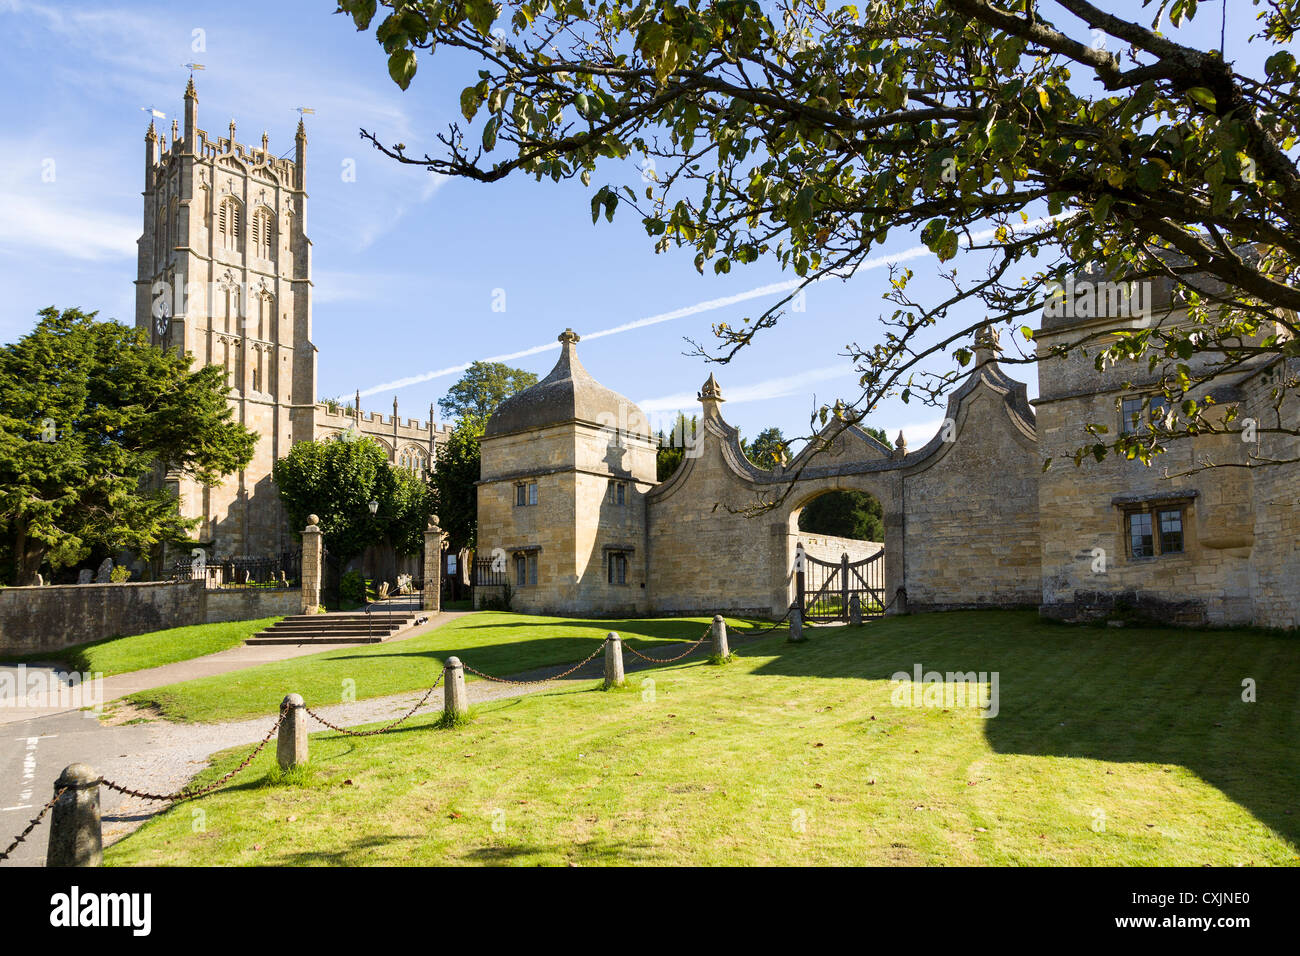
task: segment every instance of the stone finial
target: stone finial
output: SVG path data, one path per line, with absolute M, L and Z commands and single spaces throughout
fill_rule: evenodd
M 904 434 L 900 429 L 893 452 L 893 457 L 897 459 L 905 457 L 907 453 L 907 444 Z
M 188 81 L 184 96 L 188 99 L 191 98 L 197 100 L 197 95 L 193 80 L 192 73 Z
M 229 124 L 229 138 L 233 150 L 236 134 L 236 124 L 234 119 L 232 118 Z
M 976 331 L 975 339 L 976 355 L 977 364 L 996 360 L 1001 351 L 1000 344 L 1000 330 L 991 326 L 984 326 Z
M 427 530 L 431 532 L 436 532 L 441 530 L 440 527 L 439 516 L 435 514 L 429 516 Z
M 558 336 L 557 340 L 565 346 L 571 346 L 577 344 L 580 340 L 580 336 L 573 332 L 572 328 L 567 328 Z
M 320 520 L 318 516 L 314 514 L 310 514 L 308 517 L 308 528 L 314 528 L 318 527 Z
M 711 372 L 708 378 L 697 395 L 697 399 L 703 402 L 707 401 L 720 402 L 726 401 L 722 395 L 721 388 L 714 375 Z
M 174 144 L 179 138 L 179 120 L 173 117 L 171 131 L 171 139 Z
M 301 116 L 297 127 L 295 139 L 305 141 L 306 139 L 305 125 Z
M 157 142 L 159 138 L 153 120 L 151 119 L 148 129 L 147 129 L 145 138 L 146 142 Z

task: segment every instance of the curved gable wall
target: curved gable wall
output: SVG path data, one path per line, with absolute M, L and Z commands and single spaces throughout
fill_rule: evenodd
M 886 591 L 891 597 L 904 586 L 910 607 L 1037 605 L 1040 592 L 1037 476 L 1041 468 L 1034 432 L 1034 418 L 1023 387 L 990 363 L 976 369 L 950 400 L 948 416 L 956 424 L 946 442 L 944 428 L 925 447 L 900 459 L 859 429 L 832 424 L 823 435 L 844 431 L 828 451 L 800 454 L 782 475 L 755 467 L 740 451 L 736 430 L 724 421 L 718 402 L 705 399 L 697 454 L 647 495 L 648 594 L 651 611 L 784 613 L 791 599 L 795 513 L 817 494 L 832 490 L 860 490 L 874 495 L 882 504 L 886 529 Z

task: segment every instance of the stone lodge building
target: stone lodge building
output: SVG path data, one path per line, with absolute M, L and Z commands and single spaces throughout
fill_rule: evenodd
M 883 505 L 885 531 L 883 600 L 892 612 L 978 607 L 1037 607 L 1043 615 L 1074 621 L 1129 610 L 1170 622 L 1300 627 L 1300 539 L 1300 465 L 1211 469 L 1169 479 L 1209 452 L 1219 461 L 1240 461 L 1259 450 L 1234 433 L 1179 441 L 1151 467 L 1123 459 L 1073 465 L 1073 450 L 1089 442 L 1085 422 L 1127 427 L 1160 373 L 1117 367 L 1098 375 L 1089 356 L 1048 357 L 1051 347 L 1069 336 L 1090 334 L 1114 317 L 1043 322 L 1037 401 L 1000 368 L 995 336 L 977 342 L 975 367 L 949 399 L 944 429 L 916 451 L 886 447 L 857 426 L 827 425 L 821 451 L 808 448 L 782 469 L 768 471 L 750 463 L 722 413 L 723 392 L 711 375 L 698 396 L 703 410 L 698 438 L 673 476 L 656 483 L 654 444 L 645 417 L 634 404 L 593 380 L 577 357 L 578 336 L 565 330 L 560 360 L 545 379 L 499 406 L 483 437 L 478 502 L 478 555 L 495 555 L 512 592 L 512 608 L 539 613 L 613 615 L 724 612 L 781 617 L 794 601 L 797 548 L 816 555 L 817 536 L 798 531 L 798 513 L 819 494 L 840 489 L 868 492 Z M 1269 414 L 1295 420 L 1294 402 L 1270 412 L 1270 387 L 1282 375 L 1295 376 L 1298 363 L 1269 360 L 1211 384 L 1216 397 L 1267 423 Z M 1300 442 L 1288 435 L 1264 450 L 1270 458 L 1300 458 Z M 500 591 L 499 579 L 480 576 L 476 602 Z
M 292 159 L 276 157 L 264 132 L 259 147 L 238 143 L 233 120 L 225 137 L 212 137 L 197 125 L 197 95 L 191 78 L 185 92 L 183 129 L 173 120 L 170 143 L 150 125 L 145 137 L 144 228 L 139 242 L 135 325 L 149 330 L 153 343 L 190 352 L 196 364 L 216 364 L 226 368 L 235 418 L 259 435 L 252 462 L 220 485 L 209 488 L 174 474 L 159 477 L 178 494 L 182 516 L 201 519 L 194 534 L 211 555 L 269 557 L 296 547 L 271 476 L 273 461 L 286 455 L 294 443 L 332 436 L 364 436 L 379 442 L 393 464 L 421 473 L 432 467 L 437 444 L 446 439 L 447 427 L 435 425 L 431 407 L 428 421 L 400 420 L 395 399 L 392 416 L 360 412 L 360 394 L 351 410 L 317 402 L 317 350 L 312 342 L 311 243 L 306 234 L 306 131 L 300 119 Z

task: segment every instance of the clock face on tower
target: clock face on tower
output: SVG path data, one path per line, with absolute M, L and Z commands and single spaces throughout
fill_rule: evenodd
M 170 325 L 169 307 L 165 301 L 161 305 L 161 309 L 155 320 L 155 326 L 157 334 L 160 338 L 165 337 Z

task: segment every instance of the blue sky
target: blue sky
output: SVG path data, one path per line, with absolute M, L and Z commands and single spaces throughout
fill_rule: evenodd
M 235 119 L 241 142 L 256 143 L 265 129 L 277 154 L 291 150 L 300 105 L 317 110 L 308 120 L 308 236 L 313 240 L 314 340 L 319 349 L 319 395 L 349 396 L 361 388 L 364 408 L 389 410 L 396 395 L 404 417 L 423 417 L 459 373 L 436 374 L 472 361 L 550 346 L 567 325 L 584 336 L 579 355 L 595 377 L 641 404 L 653 417 L 695 408 L 694 395 L 711 370 L 723 385 L 725 416 L 748 436 L 771 424 L 791 435 L 805 434 L 814 404 L 856 395 L 856 376 L 842 353 L 848 341 L 872 342 L 889 277 L 886 267 L 865 270 L 846 283 L 823 282 L 808 292 L 805 312 L 791 314 L 730 365 L 719 368 L 687 355 L 686 337 L 709 340 L 711 323 L 756 315 L 779 297 L 749 292 L 794 278 L 765 263 L 735 268 L 729 276 L 697 275 L 688 251 L 656 255 L 635 215 L 591 225 L 588 188 L 519 178 L 491 185 L 439 179 L 421 169 L 398 166 L 358 138 L 359 126 L 421 154 L 458 114 L 459 90 L 475 77 L 467 61 L 425 56 L 410 91 L 392 85 L 373 33 L 361 35 L 324 0 L 305 2 L 94 3 L 0 0 L 0 28 L 6 37 L 0 122 L 0 276 L 5 292 L 0 340 L 12 341 L 30 328 L 38 308 L 77 306 L 132 323 L 136 240 L 140 234 L 146 106 L 165 112 L 164 129 L 181 113 L 187 61 L 206 65 L 196 76 L 199 127 L 217 133 Z M 940 410 L 895 402 L 885 403 L 870 420 L 917 447 L 939 427 Z M 545 375 L 559 353 L 550 347 L 510 362 Z M 637 156 L 624 169 L 608 169 L 607 179 L 623 182 L 640 173 Z M 916 242 L 898 232 L 883 253 L 906 253 Z M 908 261 L 923 284 L 933 269 L 928 256 Z M 594 334 L 666 315 L 671 318 L 600 336 Z M 504 290 L 506 312 L 492 311 L 496 290 Z M 348 163 L 355 166 L 355 182 L 342 175 Z

